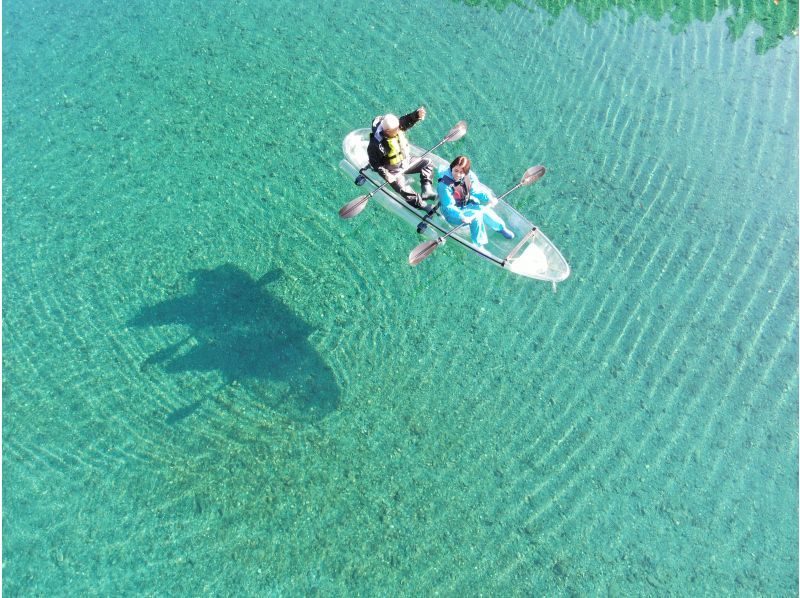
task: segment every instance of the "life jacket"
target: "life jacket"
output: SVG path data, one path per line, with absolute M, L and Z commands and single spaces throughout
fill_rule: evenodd
M 386 158 L 389 164 L 393 166 L 402 163 L 404 156 L 401 137 L 402 132 L 398 131 L 398 134 L 394 137 L 383 137 L 387 148 L 386 154 Z
M 439 182 L 443 182 L 450 187 L 457 207 L 462 208 L 471 201 L 471 181 L 468 173 L 460 182 L 456 182 L 452 177 L 445 175 L 438 179 Z

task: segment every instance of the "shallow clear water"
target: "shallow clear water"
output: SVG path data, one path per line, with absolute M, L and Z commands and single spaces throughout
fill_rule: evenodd
M 687 1 L 671 14 L 558 4 L 421 2 L 404 5 L 343 2 L 325 9 L 306 2 L 167 3 L 55 2 L 48 0 L 3 5 L 3 591 L 11 595 L 106 594 L 390 595 L 727 594 L 796 595 L 798 579 L 798 251 L 798 40 L 785 23 L 796 23 L 797 3 L 781 2 L 756 24 L 746 15 Z M 461 117 L 470 123 L 469 134 L 443 154 L 468 153 L 483 181 L 502 192 L 532 164 L 546 164 L 547 177 L 508 198 L 558 245 L 574 271 L 554 295 L 546 284 L 514 277 L 449 244 L 414 270 L 405 261 L 419 240 L 412 229 L 373 204 L 355 220 L 341 221 L 336 211 L 360 191 L 338 171 L 341 138 L 385 111 L 408 112 L 423 103 L 430 116 L 410 133 L 414 142 L 430 147 Z

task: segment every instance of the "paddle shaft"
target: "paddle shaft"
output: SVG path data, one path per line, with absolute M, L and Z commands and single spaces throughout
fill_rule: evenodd
M 520 187 L 525 183 L 521 182 L 503 194 L 499 197 L 497 199 L 498 202 Z
M 444 235 L 435 240 L 437 244 L 443 243 L 445 239 L 446 239 L 454 233 L 464 227 L 471 223 L 468 222 L 463 222 L 450 230 Z
M 545 170 L 543 166 L 539 166 L 537 167 L 532 167 L 525 172 L 526 176 L 516 185 L 497 198 L 498 202 L 523 185 L 528 185 L 534 183 L 544 176 Z

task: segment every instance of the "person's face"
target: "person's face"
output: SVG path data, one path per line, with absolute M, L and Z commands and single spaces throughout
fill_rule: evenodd
M 459 166 L 456 166 L 452 168 L 452 172 L 453 176 L 456 181 L 460 181 L 465 177 L 467 173 Z
M 388 129 L 384 128 L 383 131 L 385 136 L 388 137 L 392 138 L 397 136 L 399 131 L 399 127 L 397 127 L 393 129 Z

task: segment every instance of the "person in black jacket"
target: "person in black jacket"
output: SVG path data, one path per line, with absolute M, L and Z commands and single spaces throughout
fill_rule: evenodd
M 399 118 L 392 114 L 377 116 L 372 123 L 372 133 L 369 140 L 368 149 L 369 165 L 377 172 L 412 206 L 421 210 L 428 210 L 429 204 L 424 200 L 436 197 L 436 191 L 432 188 L 433 162 L 428 158 L 414 158 L 410 157 L 408 141 L 404 132 L 425 118 L 427 112 L 423 106 L 415 111 Z M 418 194 L 407 181 L 404 175 L 420 173 L 422 193 Z

